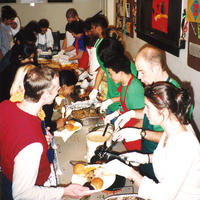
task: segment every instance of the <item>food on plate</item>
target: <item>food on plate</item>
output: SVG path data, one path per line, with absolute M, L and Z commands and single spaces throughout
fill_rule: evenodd
M 100 177 L 98 177 L 94 178 L 91 182 L 91 184 L 96 190 L 97 188 L 97 190 L 102 188 L 104 182 L 103 181 Z
M 68 131 L 73 131 L 74 127 L 74 125 L 70 124 L 66 124 L 65 127 Z
M 98 114 L 97 114 L 94 108 L 82 108 L 84 109 L 74 110 L 72 111 L 71 116 L 76 119 L 83 119 L 89 117 L 97 117 L 100 115 Z
M 86 182 L 83 186 L 87 187 L 91 190 L 96 190 L 101 189 L 104 183 L 104 181 L 99 177 L 95 177 L 97 178 L 93 178 L 93 180 L 89 181 Z
M 74 174 L 80 175 L 85 173 L 85 165 L 78 163 L 79 164 L 75 164 L 73 170 Z
M 118 196 L 120 197 L 113 196 L 115 197 L 110 197 L 109 200 L 145 200 L 141 198 L 128 195 L 125 196 L 124 194 L 124 196 L 120 195 Z
M 71 120 L 70 120 L 66 123 L 74 125 L 76 122 L 77 121 Z
M 73 131 L 77 130 L 81 127 L 79 126 L 74 126 L 72 130 Z
M 91 184 L 91 182 L 87 182 L 82 186 L 87 187 L 91 190 L 95 190 L 95 189 Z
M 75 175 L 76 174 L 81 174 L 86 175 L 90 172 L 96 169 L 96 167 L 90 166 L 89 167 L 84 165 L 85 164 L 78 163 L 76 165 L 75 163 L 73 170 Z
M 92 181 L 95 177 L 95 174 L 94 170 L 92 170 L 87 173 L 85 173 L 85 176 L 88 182 Z

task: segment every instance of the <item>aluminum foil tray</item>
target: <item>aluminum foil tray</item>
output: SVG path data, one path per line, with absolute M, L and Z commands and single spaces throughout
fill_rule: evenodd
M 85 100 L 87 101 L 78 101 L 74 103 L 73 102 L 69 105 L 67 105 L 67 108 L 71 108 L 73 110 L 78 110 L 91 107 L 92 106 L 97 107 L 100 103 L 97 101 Z

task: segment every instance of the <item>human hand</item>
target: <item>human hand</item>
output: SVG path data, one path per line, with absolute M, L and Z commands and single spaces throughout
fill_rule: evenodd
M 46 135 L 45 135 L 47 143 L 49 146 L 51 144 L 53 137 L 54 136 L 50 133 L 49 129 L 50 131 L 50 127 L 46 127 L 45 130 L 46 128 Z
M 81 83 L 80 87 L 84 89 L 88 87 L 89 85 L 89 81 L 88 83 L 87 79 L 84 79 Z
M 114 134 L 113 138 L 111 139 L 114 141 L 122 141 L 124 139 L 127 141 L 125 142 L 134 141 L 141 139 L 141 134 L 140 136 L 141 130 L 142 129 L 134 128 L 126 128 L 122 129 Z
M 106 171 L 111 173 L 114 174 L 115 174 L 128 178 L 132 172 L 132 168 L 120 161 L 116 159 L 113 160 L 107 163 L 103 166 L 106 170 Z
M 66 108 L 66 110 L 65 117 L 68 118 L 72 112 L 72 109 L 70 108 Z
M 105 125 L 112 122 L 110 121 L 112 120 L 116 117 L 120 115 L 119 114 L 118 111 L 116 111 L 111 114 L 107 115 L 104 119 L 104 123 Z
M 56 121 L 57 127 L 57 129 L 63 128 L 65 124 L 67 119 L 65 118 L 61 118 Z
M 108 107 L 110 105 L 113 103 L 111 99 L 110 99 L 103 101 L 101 106 L 100 109 L 100 113 L 103 113 Z
M 59 56 L 64 54 L 65 50 L 63 49 L 59 51 L 58 54 Z
M 138 163 L 141 164 L 146 164 L 150 162 L 150 159 L 148 154 L 144 154 L 136 152 L 132 152 L 128 153 L 122 154 L 119 156 L 123 159 L 126 158 L 126 160 L 130 162 L 133 166 L 136 165 L 138 165 Z
M 78 184 L 72 184 L 68 185 L 68 186 L 64 188 L 64 192 L 63 197 L 68 197 L 78 199 L 82 198 L 84 196 L 88 196 L 94 193 L 94 190 L 89 190 L 89 188 L 88 187 L 84 187 Z
M 115 122 L 114 124 L 115 128 L 115 130 L 120 128 L 124 128 L 123 127 L 131 118 L 135 118 L 135 111 L 133 110 L 129 110 L 131 111 L 128 111 L 118 117 L 118 118 Z
M 89 72 L 85 71 L 81 74 L 80 73 L 79 80 L 81 81 L 88 77 L 88 73 Z
M 56 96 L 55 99 L 56 104 L 57 104 L 59 107 L 64 99 L 64 97 Z
M 90 93 L 89 96 L 90 100 L 95 100 L 97 96 L 98 92 L 98 90 L 97 89 L 93 89 Z

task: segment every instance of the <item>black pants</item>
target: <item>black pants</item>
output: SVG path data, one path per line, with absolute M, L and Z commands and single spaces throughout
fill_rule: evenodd
M 13 200 L 12 191 L 12 186 L 11 182 L 7 179 L 3 173 L 1 173 L 1 200 Z

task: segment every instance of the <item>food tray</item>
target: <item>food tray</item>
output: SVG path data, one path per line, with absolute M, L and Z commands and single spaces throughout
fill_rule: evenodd
M 78 101 L 74 103 L 73 102 L 69 105 L 67 106 L 73 110 L 78 110 L 91 107 L 93 104 L 93 102 L 89 100 L 85 100 L 87 101 Z
M 80 119 L 80 120 L 84 126 L 94 125 L 95 127 L 95 125 L 100 123 L 102 120 L 100 120 L 100 117 L 85 117 L 87 118 Z
M 139 195 L 136 194 L 119 194 L 115 195 L 111 195 L 105 198 L 105 200 L 145 200 L 143 199 L 137 196 Z

